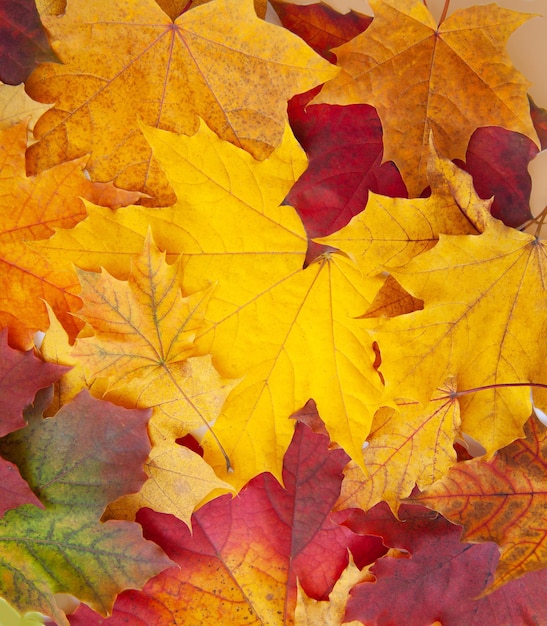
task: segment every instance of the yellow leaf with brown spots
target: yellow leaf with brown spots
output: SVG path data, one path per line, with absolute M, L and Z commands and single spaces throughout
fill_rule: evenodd
M 295 35 L 257 18 L 251 0 L 214 0 L 184 13 L 174 21 L 152 0 L 94 1 L 72 0 L 62 16 L 41 16 L 56 53 L 63 64 L 42 64 L 27 81 L 27 91 L 35 100 L 56 104 L 40 120 L 34 132 L 39 140 L 28 152 L 28 165 L 32 172 L 41 171 L 63 161 L 89 153 L 88 169 L 93 180 L 104 181 L 114 180 L 119 187 L 142 191 L 154 197 L 147 203 L 157 207 L 171 204 L 176 200 L 139 127 L 139 122 L 178 133 L 193 134 L 198 129 L 198 115 L 221 137 L 252 152 L 256 157 L 264 158 L 280 143 L 287 117 L 287 99 L 333 77 L 339 70 L 324 60 Z

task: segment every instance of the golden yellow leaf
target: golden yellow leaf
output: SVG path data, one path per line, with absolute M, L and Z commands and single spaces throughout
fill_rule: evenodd
M 490 5 L 456 11 L 438 26 L 422 0 L 370 0 L 375 15 L 371 26 L 351 41 L 333 50 L 343 71 L 339 76 L 325 85 L 314 103 L 326 102 L 340 104 L 369 103 L 377 108 L 384 129 L 384 160 L 394 160 L 401 172 L 411 195 L 418 196 L 427 184 L 425 173 L 429 150 L 427 142 L 432 129 L 439 151 L 446 157 L 464 159 L 469 138 L 479 126 L 497 125 L 522 133 L 539 143 L 531 120 L 526 92 L 530 83 L 513 67 L 504 49 L 507 40 L 513 31 L 533 16 Z
M 205 500 L 223 494 L 232 489 L 228 484 L 218 479 L 209 465 L 197 454 L 185 447 L 168 442 L 154 446 L 144 466 L 148 479 L 138 493 L 123 496 L 108 506 L 102 519 L 115 519 L 134 520 L 138 510 L 143 507 L 149 507 L 156 511 L 173 515 L 182 520 L 190 527 L 191 516 L 197 506 Z
M 449 161 L 440 157 L 430 140 L 427 178 L 432 190 L 430 197 L 412 199 L 387 197 L 370 192 L 365 210 L 352 218 L 348 225 L 329 236 L 315 239 L 319 243 L 339 248 L 352 257 L 365 275 L 372 276 L 378 275 L 392 268 L 403 267 L 413 258 L 431 248 L 437 243 L 440 234 L 474 234 L 479 232 L 478 227 L 471 223 L 453 195 L 453 179 L 457 175 L 459 183 L 459 200 L 473 206 L 476 213 L 488 212 L 491 202 L 482 200 L 474 191 L 472 178 Z
M 460 188 L 461 176 L 454 175 L 452 192 L 471 223 L 482 233 L 478 235 L 442 236 L 434 248 L 414 258 L 404 267 L 393 270 L 393 275 L 408 292 L 424 301 L 424 310 L 380 322 L 374 334 L 382 354 L 382 371 L 386 384 L 386 398 L 410 398 L 427 403 L 449 377 L 457 378 L 457 396 L 462 412 L 462 430 L 481 443 L 489 455 L 523 435 L 522 427 L 531 411 L 529 382 L 545 381 L 546 350 L 542 338 L 546 330 L 544 314 L 546 300 L 545 275 L 546 244 L 532 236 L 507 227 L 489 215 L 485 207 L 468 202 L 466 189 Z
M 308 240 L 300 219 L 291 206 L 279 206 L 291 185 L 305 167 L 305 157 L 288 129 L 281 145 L 268 159 L 259 162 L 245 152 L 216 137 L 203 125 L 193 138 L 165 132 L 146 128 L 145 132 L 180 201 L 171 209 L 121 208 L 115 213 L 89 208 L 90 216 L 75 229 L 58 233 L 40 250 L 91 269 L 99 260 L 118 277 L 126 274 L 128 252 L 141 245 L 148 223 L 162 250 L 181 255 L 185 293 L 195 293 L 214 284 L 206 311 L 206 324 L 195 340 L 200 354 L 213 353 L 215 366 L 225 378 L 246 377 L 231 395 L 214 427 L 233 464 L 235 473 L 222 478 L 239 487 L 261 471 L 271 471 L 280 478 L 283 457 L 295 425 L 287 418 L 314 396 L 331 437 L 357 459 L 361 459 L 361 447 L 369 428 L 373 405 L 382 384 L 375 370 L 372 343 L 362 323 L 354 319 L 367 309 L 378 285 L 373 281 L 363 281 L 362 273 L 347 256 L 337 253 L 325 256 L 303 270 Z M 205 438 L 206 459 L 220 472 L 225 472 L 224 462 L 217 454 L 218 444 Z
M 338 69 L 324 60 L 295 35 L 257 18 L 251 0 L 214 0 L 184 13 L 173 22 L 153 0 L 94 1 L 72 0 L 62 16 L 42 16 L 56 53 L 63 64 L 42 64 L 30 77 L 26 86 L 31 97 L 42 102 L 55 102 L 55 106 L 41 118 L 35 129 L 38 142 L 28 150 L 28 164 L 31 172 L 41 171 L 57 163 L 90 153 L 88 166 L 92 179 L 102 181 L 114 180 L 119 187 L 143 191 L 155 197 L 155 207 L 173 203 L 174 197 L 139 128 L 139 122 L 180 133 L 194 134 L 198 127 L 198 114 L 220 136 L 251 151 L 255 156 L 265 158 L 281 140 L 286 119 L 286 102 L 292 95 L 306 90 L 336 75 Z
M 195 335 L 202 325 L 209 294 L 200 292 L 184 299 L 181 294 L 182 275 L 179 264 L 167 265 L 163 256 L 147 236 L 143 252 L 132 260 L 128 281 L 120 281 L 107 274 L 79 271 L 84 305 L 79 314 L 94 332 L 91 336 L 78 338 L 70 355 L 77 358 L 89 381 L 105 378 L 109 383 L 103 398 L 130 408 L 154 408 L 148 429 L 153 449 L 146 466 L 149 478 L 142 491 L 119 504 L 110 511 L 113 516 L 132 517 L 141 506 L 150 506 L 156 510 L 177 515 L 187 523 L 196 505 L 212 491 L 229 487 L 217 479 L 201 458 L 191 452 L 192 460 L 174 441 L 195 428 L 208 427 L 215 419 L 227 394 L 237 381 L 223 381 L 212 365 L 210 355 L 196 356 Z M 183 489 L 187 495 L 181 500 Z
M 153 442 L 179 437 L 196 428 L 205 426 L 216 417 L 213 407 L 221 401 L 231 385 L 216 374 L 208 355 L 189 360 L 197 351 L 194 340 L 203 323 L 203 315 L 210 294 L 201 291 L 183 299 L 181 294 L 182 274 L 178 264 L 166 265 L 163 255 L 147 237 L 142 254 L 133 259 L 128 281 L 119 281 L 104 271 L 100 273 L 78 271 L 82 288 L 81 295 L 84 305 L 79 314 L 94 331 L 94 336 L 78 338 L 71 354 L 81 360 L 88 379 L 108 378 L 108 391 L 106 397 L 132 408 L 156 408 L 148 427 Z
M 424 407 L 418 402 L 397 401 L 397 409 L 383 407 L 375 414 L 370 435 L 367 439 L 368 445 L 362 452 L 367 474 L 353 462 L 346 468 L 340 496 L 335 508 L 340 510 L 356 507 L 367 511 L 380 501 L 386 501 L 397 515 L 400 500 L 409 496 L 416 483 L 420 489 L 424 489 L 443 477 L 456 462 L 457 456 L 453 445 L 460 432 L 460 418 L 458 402 L 450 397 L 455 381 L 437 390 L 437 397 Z
M 350 591 L 355 585 L 371 578 L 367 567 L 360 571 L 354 564 L 350 556 L 350 561 L 338 580 L 329 596 L 329 601 L 319 601 L 309 598 L 298 583 L 297 605 L 295 611 L 295 626 L 316 626 L 320 625 L 329 626 L 359 626 L 360 622 L 355 621 L 347 622 L 343 620 Z

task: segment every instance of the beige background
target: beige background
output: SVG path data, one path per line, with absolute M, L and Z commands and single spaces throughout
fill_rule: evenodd
M 498 0 L 497 5 L 517 11 L 538 14 L 537 18 L 532 19 L 517 30 L 510 38 L 507 50 L 514 64 L 532 84 L 529 91 L 537 105 L 547 109 L 547 0 Z M 535 215 L 547 205 L 547 149 L 538 155 L 531 163 L 529 169 L 533 181 L 531 207 Z M 353 9 L 367 15 L 374 15 L 367 0 L 329 0 L 329 4 L 342 13 Z M 451 0 L 448 15 L 459 9 L 475 5 L 489 4 L 488 0 Z M 444 6 L 444 0 L 428 0 L 427 4 L 434 16 L 438 19 Z M 296 4 L 312 4 L 318 0 L 291 0 Z M 267 18 L 276 21 L 275 13 L 271 18 L 269 13 Z M 547 238 L 547 227 L 543 232 L 543 236 Z

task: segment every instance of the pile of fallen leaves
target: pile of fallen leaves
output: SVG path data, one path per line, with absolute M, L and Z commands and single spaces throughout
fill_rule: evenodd
M 546 434 L 533 409 L 547 410 L 547 248 L 543 240 L 518 228 L 531 220 L 529 164 L 547 138 L 547 113 L 527 98 L 528 82 L 513 67 L 504 50 L 509 35 L 531 17 L 490 5 L 455 12 L 436 23 L 422 0 L 374 0 L 374 16 L 339 14 L 322 4 L 300 7 L 274 0 L 282 27 L 263 20 L 267 5 L 259 0 L 93 0 L 4 0 L 0 9 L 0 206 L 0 593 L 18 612 L 39 611 L 62 625 L 329 624 L 430 625 L 547 623 L 547 561 Z M 56 601 L 64 591 L 82 602 L 68 618 Z

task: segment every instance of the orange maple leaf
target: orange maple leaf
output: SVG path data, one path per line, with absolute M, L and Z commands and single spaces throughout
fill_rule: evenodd
M 459 463 L 449 471 L 446 476 L 421 494 L 408 498 L 409 502 L 421 504 L 439 511 L 450 520 L 464 526 L 463 538 L 471 542 L 495 541 L 501 548 L 500 561 L 493 581 L 484 593 L 489 593 L 525 573 L 541 569 L 547 566 L 547 491 L 546 487 L 547 429 L 533 414 L 525 426 L 526 438 L 518 440 L 500 451 L 490 463 L 478 458 Z
M 286 117 L 286 101 L 295 93 L 302 92 L 334 76 L 338 71 L 293 34 L 263 21 L 256 16 L 251 0 L 215 0 L 184 13 L 173 22 L 153 0 L 96 1 L 73 0 L 61 16 L 42 16 L 57 55 L 64 64 L 43 64 L 30 77 L 26 86 L 31 97 L 41 102 L 55 102 L 55 106 L 42 117 L 34 130 L 39 142 L 29 149 L 28 164 L 32 172 L 41 171 L 57 163 L 91 153 L 88 168 L 93 179 L 104 181 L 115 180 L 119 187 L 142 190 L 155 196 L 155 206 L 172 204 L 174 197 L 139 128 L 139 120 L 155 127 L 192 135 L 198 128 L 198 114 L 219 135 L 264 159 L 280 141 Z
M 140 194 L 121 192 L 110 185 L 99 185 L 92 183 L 84 176 L 85 158 L 62 164 L 35 177 L 26 177 L 24 153 L 27 141 L 27 129 L 25 122 L 0 130 L 0 210 L 2 214 L 2 224 L 0 228 L 0 326 L 10 326 L 10 340 L 19 347 L 28 348 L 32 345 L 34 332 L 48 327 L 48 316 L 43 300 L 50 302 L 73 337 L 80 327 L 67 312 L 79 309 L 80 301 L 76 295 L 79 289 L 73 273 L 64 271 L 27 246 L 26 242 L 46 239 L 52 235 L 55 228 L 70 228 L 87 215 L 80 196 L 96 201 L 104 200 L 118 205 L 137 200 Z
M 419 196 L 427 184 L 425 177 L 429 134 L 433 129 L 439 150 L 445 157 L 464 159 L 469 138 L 479 126 L 496 125 L 525 134 L 538 144 L 538 139 L 531 120 L 526 92 L 530 84 L 512 65 L 504 50 L 505 43 L 513 31 L 533 16 L 515 12 L 493 5 L 479 6 L 457 11 L 438 26 L 422 0 L 370 0 L 375 16 L 371 26 L 351 41 L 333 50 L 343 70 L 338 77 L 326 84 L 313 102 L 340 104 L 369 103 L 377 108 L 384 130 L 384 160 L 394 160 L 401 171 L 411 195 Z

